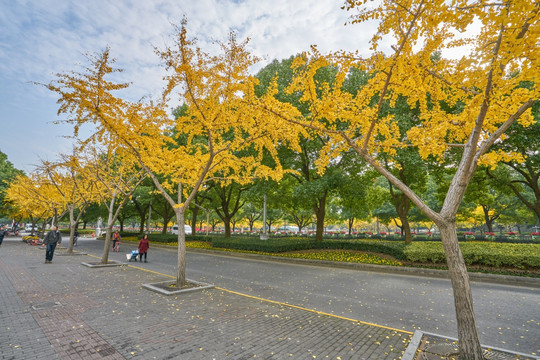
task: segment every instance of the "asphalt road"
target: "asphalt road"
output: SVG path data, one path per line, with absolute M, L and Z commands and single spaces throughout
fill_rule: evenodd
M 409 331 L 417 329 L 451 337 L 457 337 L 455 313 L 450 280 L 415 276 L 282 263 L 187 252 L 187 278 L 210 283 L 225 289 L 371 323 Z M 540 356 L 540 289 L 536 288 L 472 282 L 477 323 L 482 344 L 523 353 Z M 152 247 L 148 253 L 148 263 L 131 264 L 169 275 L 176 275 L 177 250 Z M 80 239 L 78 250 L 102 257 L 104 241 Z M 125 254 L 136 248 L 136 244 L 122 243 L 120 253 L 110 253 L 109 259 L 126 261 Z

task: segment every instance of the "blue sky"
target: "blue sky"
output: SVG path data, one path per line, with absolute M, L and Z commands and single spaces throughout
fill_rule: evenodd
M 134 100 L 145 96 L 158 97 L 162 87 L 163 70 L 154 52 L 154 47 L 163 48 L 172 42 L 173 24 L 179 24 L 183 15 L 187 17 L 190 34 L 197 37 L 202 48 L 209 51 L 213 40 L 225 41 L 230 30 L 236 31 L 240 40 L 250 36 L 250 48 L 255 55 L 266 58 L 260 66 L 274 59 L 282 59 L 306 50 L 315 43 L 322 52 L 343 49 L 367 53 L 369 37 L 374 31 L 358 25 L 344 25 L 351 14 L 339 8 L 344 4 L 342 0 L 135 0 L 90 0 L 86 1 L 52 0 L 11 0 L 0 2 L 0 149 L 17 168 L 29 172 L 43 160 L 56 160 L 57 154 L 71 152 L 71 140 L 66 138 L 73 132 L 70 126 L 58 124 L 56 95 L 33 83 L 49 83 L 56 73 L 80 70 L 79 66 L 85 63 L 84 53 L 96 53 L 109 46 L 117 66 L 124 69 L 122 81 L 133 82 L 126 95 Z

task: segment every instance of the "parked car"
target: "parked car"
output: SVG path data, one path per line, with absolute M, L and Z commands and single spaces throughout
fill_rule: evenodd
M 184 225 L 185 230 L 185 234 L 187 235 L 191 235 L 192 233 L 192 229 L 190 225 Z M 172 234 L 178 234 L 178 225 L 174 224 L 176 225 L 173 225 L 171 230 Z
M 295 232 L 295 233 L 299 231 L 299 230 L 298 226 L 288 225 L 284 226 L 282 226 L 275 231 L 282 232 Z

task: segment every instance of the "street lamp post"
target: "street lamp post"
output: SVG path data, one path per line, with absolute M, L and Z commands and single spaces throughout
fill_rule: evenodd
M 266 194 L 264 194 L 263 209 L 263 231 L 260 235 L 260 240 L 268 240 L 268 236 L 266 222 L 266 207 L 267 199 Z
M 206 212 L 207 221 L 206 224 L 206 236 L 210 235 L 209 234 L 209 217 L 210 211 L 205 208 L 199 205 L 194 202 L 193 201 L 193 205 L 194 205 Z

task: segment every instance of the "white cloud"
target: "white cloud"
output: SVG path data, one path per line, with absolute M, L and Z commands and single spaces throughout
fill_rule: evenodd
M 55 136 L 58 143 L 68 143 L 57 135 L 69 135 L 69 128 L 50 124 L 56 119 L 55 95 L 27 83 L 33 81 L 47 83 L 53 79 L 55 73 L 80 70 L 75 64 L 85 65 L 84 52 L 95 53 L 110 45 L 112 56 L 118 59 L 117 66 L 126 70 L 117 79 L 134 83 L 126 93 L 133 100 L 143 96 L 158 97 L 162 87 L 163 70 L 153 47 L 162 48 L 173 43 L 174 24 L 179 25 L 184 15 L 188 18 L 189 34 L 198 38 L 199 44 L 206 51 L 215 52 L 213 41 L 226 41 L 230 30 L 236 31 L 239 39 L 251 38 L 249 46 L 253 53 L 269 62 L 275 58 L 282 59 L 309 49 L 310 45 L 317 44 L 321 51 L 367 49 L 369 40 L 359 26 L 344 26 L 349 14 L 340 9 L 343 0 L 322 0 L 301 1 L 279 0 L 243 0 L 238 1 L 220 0 L 151 0 L 147 1 L 115 0 L 72 1 L 68 0 L 41 0 L 37 1 L 7 1 L 0 3 L 0 97 L 2 128 L 32 129 L 19 139 L 0 142 L 0 148 L 16 166 L 23 167 L 37 163 L 37 153 L 52 159 L 59 147 L 41 146 Z M 25 146 L 20 146 L 21 138 Z

